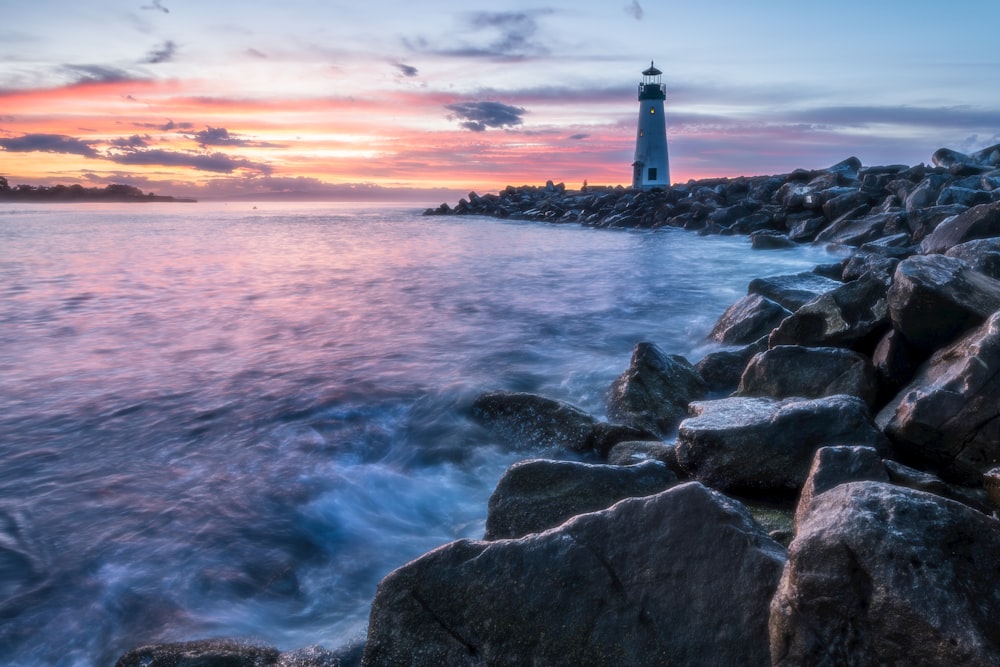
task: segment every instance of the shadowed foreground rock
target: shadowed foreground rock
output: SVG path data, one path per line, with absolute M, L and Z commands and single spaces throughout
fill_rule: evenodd
M 1000 561 L 1000 522 L 958 503 L 925 493 L 878 482 L 851 482 L 816 496 L 789 549 L 789 560 L 771 607 L 770 627 L 772 660 L 775 667 L 796 667 L 804 665 L 902 665 L 936 667 L 947 665 L 995 666 L 1000 663 Z
M 785 560 L 785 550 L 765 534 L 741 504 L 696 483 L 687 483 L 653 496 L 627 499 L 604 511 L 578 516 L 556 529 L 519 539 L 484 542 L 463 540 L 440 547 L 390 574 L 381 582 L 372 608 L 363 665 L 367 667 L 396 665 L 429 666 L 493 665 L 640 666 L 663 664 L 690 665 L 766 665 L 768 661 L 767 609 Z
M 606 508 L 623 498 L 651 495 L 660 492 L 677 483 L 677 476 L 662 462 L 649 460 L 633 465 L 621 466 L 538 459 L 530 459 L 513 464 L 502 476 L 489 500 L 484 540 L 491 540 L 518 537 L 557 526 L 573 516 Z

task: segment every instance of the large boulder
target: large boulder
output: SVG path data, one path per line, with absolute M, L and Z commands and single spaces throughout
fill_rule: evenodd
M 796 274 L 789 274 L 753 279 L 748 286 L 748 294 L 756 294 L 765 297 L 787 309 L 793 312 L 815 298 L 839 287 L 842 283 L 816 274 L 812 272 L 804 272 Z
M 874 427 L 865 402 L 853 396 L 838 395 L 817 399 L 787 398 L 783 399 L 738 397 L 693 403 L 691 407 L 694 416 L 680 423 L 676 445 L 678 463 L 693 477 L 715 488 L 736 493 L 765 493 L 788 494 L 798 491 L 806 480 L 814 452 L 821 447 L 836 445 L 866 445 L 885 450 L 885 437 Z
M 939 471 L 944 478 L 977 485 L 986 470 L 1000 464 L 1000 312 L 992 315 L 985 323 L 951 345 L 936 352 L 919 371 L 916 376 L 875 418 L 892 441 L 903 462 L 915 462 Z
M 928 235 L 921 241 L 921 250 L 925 253 L 943 253 L 952 247 L 970 240 L 995 237 L 1000 236 L 1000 201 L 987 204 L 982 204 L 969 209 L 960 214 L 941 223 Z
M 607 396 L 607 413 L 610 419 L 635 427 L 663 435 L 671 433 L 679 422 L 687 413 L 688 404 L 705 396 L 707 389 L 705 382 L 691 364 L 682 356 L 665 354 L 656 344 L 643 342 L 635 346 L 629 367 L 612 385 Z
M 868 358 L 856 352 L 842 348 L 824 347 L 815 348 L 793 345 L 780 345 L 758 354 L 752 358 L 743 374 L 736 394 L 742 396 L 767 396 L 775 398 L 797 397 L 816 398 L 838 394 L 849 394 L 860 398 L 872 406 L 877 398 L 877 381 L 874 367 Z
M 789 548 L 789 560 L 772 603 L 770 620 L 771 654 L 774 667 L 809 665 L 910 665 L 916 667 L 950 665 L 1000 665 L 1000 570 L 996 554 L 1000 553 L 1000 522 L 958 503 L 925 493 L 870 480 L 839 485 L 815 497 Z
M 767 335 L 786 317 L 793 313 L 772 300 L 758 294 L 748 294 L 730 306 L 715 324 L 709 335 L 709 339 L 727 345 L 747 345 Z
M 232 639 L 210 639 L 185 642 L 148 645 L 136 648 L 121 656 L 114 667 L 340 667 L 344 663 L 337 654 L 317 646 L 281 653 L 276 648 L 248 641 Z
M 880 336 L 889 326 L 889 310 L 886 296 L 889 278 L 880 273 L 869 273 L 854 281 L 844 283 L 804 305 L 787 318 L 769 335 L 769 346 L 792 345 L 855 347 L 876 336 Z
M 519 539 L 488 542 L 463 540 L 445 545 L 394 571 L 381 582 L 372 606 L 363 666 L 390 665 L 584 665 L 646 666 L 654 664 L 767 665 L 769 657 L 767 630 L 768 604 L 784 565 L 784 549 L 765 534 L 743 505 L 697 483 L 687 483 L 653 496 L 626 499 L 603 511 L 577 516 L 558 528 Z
M 806 481 L 803 486 L 796 509 L 794 526 L 798 527 L 812 510 L 814 500 L 826 491 L 845 483 L 857 481 L 890 481 L 880 453 L 874 447 L 844 445 L 823 447 L 816 451 Z
M 894 274 L 893 283 L 888 292 L 888 305 L 893 327 L 901 332 L 912 346 L 920 350 L 930 351 L 948 343 L 963 332 L 977 325 L 1000 307 L 1000 282 L 974 270 L 961 260 L 941 255 L 918 255 L 900 262 Z
M 947 249 L 946 256 L 955 258 L 965 261 L 972 269 L 995 279 L 1000 279 L 1000 237 L 996 238 L 971 240 Z
M 473 419 L 506 440 L 509 447 L 516 450 L 552 447 L 583 451 L 591 447 L 590 436 L 598 421 L 592 416 L 570 404 L 528 393 L 499 391 L 483 393 L 472 403 L 471 414 Z
M 484 539 L 489 540 L 514 538 L 556 527 L 573 516 L 606 508 L 623 498 L 651 495 L 662 491 L 677 483 L 677 476 L 661 461 L 646 461 L 633 465 L 621 466 L 541 459 L 530 459 L 513 464 L 502 476 L 489 500 Z

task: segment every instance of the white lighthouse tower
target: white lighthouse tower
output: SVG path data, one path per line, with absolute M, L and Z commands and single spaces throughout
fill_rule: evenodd
M 632 187 L 639 189 L 670 186 L 670 182 L 664 109 L 665 86 L 661 81 L 662 72 L 651 63 L 651 67 L 642 72 L 643 78 L 638 88 L 639 112 L 635 153 L 634 157 Z

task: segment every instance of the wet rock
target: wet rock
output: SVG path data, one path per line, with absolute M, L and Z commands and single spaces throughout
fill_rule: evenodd
M 930 351 L 946 344 L 964 331 L 978 324 L 1000 307 L 1000 282 L 972 269 L 961 260 L 941 255 L 918 255 L 905 260 L 899 264 L 895 272 L 892 286 L 888 289 L 888 305 L 893 327 L 902 332 L 909 343 L 915 348 Z
M 1000 467 L 989 470 L 985 473 L 983 479 L 983 486 L 991 502 L 998 508 L 1000 508 Z
M 907 213 L 911 213 L 915 210 L 935 205 L 938 197 L 942 188 L 949 179 L 949 176 L 945 174 L 928 174 L 906 197 L 904 203 Z
M 985 491 L 981 489 L 950 484 L 933 474 L 910 467 L 893 460 L 885 459 L 883 464 L 891 482 L 897 485 L 929 493 L 960 502 L 978 511 L 989 514 L 993 511 L 989 506 Z
M 670 434 L 681 419 L 687 415 L 687 404 L 705 396 L 707 389 L 705 382 L 690 363 L 680 355 L 667 355 L 653 343 L 639 343 L 634 348 L 629 368 L 614 382 L 608 393 L 607 412 L 610 419 L 638 428 L 662 435 Z
M 847 216 L 853 219 L 860 217 L 870 209 L 869 197 L 866 193 L 854 188 L 849 188 L 840 194 L 828 199 L 823 203 L 822 208 L 824 215 L 828 220 L 835 221 Z
M 695 365 L 695 369 L 703 379 L 711 392 L 726 392 L 734 390 L 738 385 L 741 377 L 749 361 L 754 355 L 767 349 L 767 338 L 763 337 L 753 343 L 736 349 L 715 351 L 707 354 Z
M 789 239 L 787 235 L 773 230 L 759 230 L 750 234 L 751 247 L 756 250 L 762 250 L 779 249 L 796 247 L 796 243 Z
M 889 227 L 895 229 L 905 225 L 905 215 L 897 212 L 868 215 L 857 215 L 864 212 L 865 208 L 854 211 L 831 224 L 815 237 L 815 243 L 830 243 L 856 247 L 881 238 Z
M 956 204 L 968 207 L 973 207 L 978 205 L 991 203 L 995 200 L 991 193 L 987 191 L 969 188 L 952 186 L 949 186 L 942 189 L 936 202 L 937 206 Z
M 929 235 L 942 223 L 965 212 L 968 208 L 954 203 L 946 206 L 931 206 L 912 210 L 907 215 L 907 225 L 915 242 L 921 242 Z
M 747 345 L 769 334 L 786 317 L 791 316 L 791 312 L 777 303 L 759 294 L 748 294 L 729 307 L 716 323 L 709 334 L 710 339 L 726 345 Z
M 489 500 L 484 539 L 491 540 L 521 537 L 530 533 L 540 532 L 560 525 L 573 516 L 604 509 L 624 498 L 646 496 L 662 492 L 679 481 L 665 464 L 659 461 L 647 461 L 632 465 L 622 466 L 539 459 L 516 462 L 502 476 Z
M 210 639 L 189 642 L 148 645 L 131 650 L 119 658 L 115 667 L 329 667 L 341 667 L 343 663 L 337 654 L 316 646 L 289 652 L 279 652 L 276 648 L 242 640 L 230 639 Z
M 821 347 L 827 346 L 846 347 L 856 347 L 875 336 L 880 337 L 889 324 L 889 310 L 887 298 L 888 278 L 876 273 L 869 273 L 854 281 L 842 284 L 799 308 L 770 334 L 769 347 L 793 344 Z
M 875 368 L 880 384 L 890 394 L 883 399 L 886 401 L 911 380 L 923 359 L 923 355 L 913 349 L 902 334 L 894 329 L 890 329 L 881 339 L 872 354 L 872 362 Z
M 1000 236 L 1000 202 L 995 202 L 991 204 L 984 204 L 968 209 L 952 218 L 940 223 L 921 243 L 921 251 L 928 254 L 933 253 L 942 253 L 955 246 L 971 240 L 996 237 Z
M 784 549 L 765 534 L 741 504 L 695 483 L 686 483 L 651 497 L 626 499 L 603 511 L 577 516 L 558 528 L 519 539 L 488 542 L 463 540 L 440 547 L 390 574 L 380 584 L 372 607 L 363 665 L 456 666 L 494 664 L 601 665 L 702 664 L 708 655 L 719 665 L 764 665 L 768 661 L 767 606 L 784 565 Z
M 692 416 L 680 424 L 676 443 L 678 463 L 693 477 L 723 491 L 739 493 L 790 493 L 799 490 L 805 481 L 815 451 L 821 447 L 846 444 L 874 446 L 883 450 L 886 445 L 884 437 L 875 427 L 864 402 L 853 396 L 840 395 L 816 399 L 787 398 L 781 399 L 740 397 L 692 403 Z
M 932 495 L 879 482 L 850 482 L 816 496 L 789 549 L 789 559 L 770 609 L 771 658 L 775 667 L 814 664 L 903 664 L 919 666 L 1000 664 L 1000 640 L 995 623 L 1000 611 L 1000 570 L 996 566 L 996 554 L 1000 552 L 1000 523 L 961 504 Z
M 760 353 L 752 358 L 743 374 L 736 394 L 740 396 L 766 396 L 774 398 L 798 397 L 817 398 L 839 394 L 847 394 L 859 397 L 869 405 L 874 405 L 877 395 L 877 385 L 875 369 L 867 357 L 851 350 L 829 347 L 810 347 L 781 345 Z
M 577 451 L 593 451 L 602 458 L 606 458 L 610 450 L 619 443 L 627 441 L 658 441 L 659 437 L 649 430 L 626 425 L 603 422 L 597 422 L 590 431 L 584 446 Z
M 896 451 L 904 463 L 916 462 L 920 467 L 936 470 L 947 480 L 978 485 L 984 472 L 1000 463 L 1000 313 L 994 313 L 985 323 L 951 345 L 936 352 L 921 369 L 916 376 L 877 416 L 876 420 L 893 442 Z
M 814 500 L 822 493 L 842 484 L 857 481 L 874 481 L 889 482 L 889 477 L 879 451 L 872 447 L 844 445 L 824 447 L 817 450 L 812 461 L 806 482 L 804 483 L 796 509 L 794 525 L 798 528 L 812 510 Z
M 777 303 L 792 312 L 819 296 L 839 287 L 842 283 L 810 272 L 784 275 L 753 279 L 748 286 L 748 293 L 763 296 Z
M 978 239 L 959 244 L 948 249 L 944 255 L 965 261 L 972 269 L 995 279 L 1000 279 L 1000 238 L 990 238 L 988 239 Z
M 880 253 L 859 250 L 858 252 L 854 253 L 845 265 L 842 272 L 842 279 L 846 282 L 850 282 L 870 273 L 875 273 L 891 278 L 900 260 L 894 257 L 890 257 Z
M 686 475 L 680 467 L 677 461 L 674 443 L 647 441 L 627 441 L 616 444 L 610 451 L 607 459 L 608 465 L 628 466 L 647 461 L 658 461 L 664 463 L 676 475 L 686 477 Z
M 565 448 L 582 452 L 590 447 L 589 437 L 597 422 L 594 417 L 569 404 L 528 393 L 497 391 L 483 394 L 474 401 L 470 415 L 478 422 L 498 435 L 508 440 L 507 444 L 514 449 L 553 447 Z

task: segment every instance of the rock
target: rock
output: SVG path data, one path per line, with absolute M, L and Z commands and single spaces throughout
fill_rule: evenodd
M 1000 238 L 970 240 L 952 247 L 946 251 L 944 255 L 965 261 L 972 269 L 995 279 L 1000 279 Z
M 947 480 L 978 485 L 984 472 L 1000 463 L 1000 313 L 994 313 L 985 323 L 951 345 L 936 352 L 920 370 L 910 384 L 878 413 L 876 420 L 893 442 L 895 449 L 904 463 L 913 462 L 937 471 Z
M 687 483 L 653 496 L 627 499 L 604 511 L 577 516 L 558 528 L 519 539 L 488 542 L 461 540 L 437 549 L 394 571 L 381 582 L 372 607 L 363 665 L 459 666 L 466 665 L 601 665 L 704 664 L 708 655 L 718 665 L 764 665 L 768 662 L 767 607 L 784 563 L 784 549 L 764 533 L 741 504 L 695 483 Z
M 872 361 L 881 385 L 893 396 L 905 385 L 910 382 L 917 370 L 922 359 L 921 355 L 913 350 L 902 334 L 893 328 L 885 334 L 876 347 L 872 355 Z
M 894 272 L 900 260 L 894 257 L 888 257 L 879 253 L 863 251 L 859 249 L 851 257 L 844 266 L 841 276 L 844 282 L 851 282 L 869 273 L 875 273 L 890 279 Z
M 489 500 L 484 540 L 515 538 L 556 527 L 575 515 L 604 509 L 626 497 L 648 496 L 665 490 L 679 481 L 664 463 L 657 461 L 647 461 L 633 465 L 620 466 L 539 459 L 516 462 L 504 473 Z
M 1000 236 L 1000 201 L 989 204 L 984 204 L 968 209 L 952 218 L 940 223 L 921 243 L 921 251 L 926 254 L 946 252 L 950 248 L 967 241 Z
M 721 350 L 709 353 L 695 365 L 695 369 L 707 384 L 709 391 L 716 392 L 725 392 L 734 390 L 737 386 L 748 362 L 756 354 L 767 349 L 767 338 L 762 337 L 750 345 L 731 350 Z
M 797 244 L 790 240 L 787 235 L 781 233 L 774 230 L 759 230 L 750 234 L 751 247 L 756 250 L 762 250 L 792 248 L 797 247 Z
M 868 194 L 852 188 L 827 200 L 822 205 L 824 216 L 831 221 L 836 221 L 846 216 L 853 218 L 862 217 L 870 208 Z
M 983 204 L 988 204 L 993 202 L 994 198 L 989 191 L 953 186 L 949 186 L 942 189 L 936 202 L 938 206 L 957 204 L 967 207 L 971 207 Z
M 758 354 L 752 358 L 743 374 L 736 394 L 740 396 L 766 396 L 774 398 L 798 397 L 815 398 L 840 394 L 847 394 L 859 397 L 870 406 L 875 404 L 877 396 L 877 385 L 875 369 L 870 361 L 859 353 L 844 349 L 829 347 L 811 347 L 780 345 Z
M 985 473 L 983 479 L 983 486 L 990 500 L 996 507 L 1000 507 L 1000 467 L 989 470 Z
M 659 439 L 657 435 L 648 430 L 631 426 L 601 422 L 597 422 L 592 428 L 582 449 L 576 451 L 595 451 L 601 458 L 606 458 L 610 450 L 619 443 L 629 441 L 658 441 Z
M 794 523 L 797 532 L 798 528 L 812 510 L 814 500 L 822 493 L 842 484 L 857 481 L 876 481 L 889 482 L 889 477 L 880 454 L 874 447 L 844 445 L 819 448 L 815 454 L 797 505 Z
M 792 314 L 788 309 L 759 294 L 748 294 L 730 306 L 718 320 L 709 334 L 710 339 L 726 345 L 747 345 L 767 335 L 786 317 Z
M 989 506 L 985 490 L 953 485 L 947 483 L 935 475 L 902 464 L 897 461 L 886 459 L 883 464 L 891 482 L 897 485 L 929 493 L 960 502 L 979 511 L 989 514 L 993 511 Z
M 874 427 L 865 403 L 854 396 L 839 395 L 817 399 L 788 398 L 784 399 L 739 397 L 692 403 L 692 416 L 680 424 L 676 443 L 678 462 L 692 477 L 720 490 L 737 493 L 789 493 L 799 490 L 805 481 L 815 451 L 821 447 L 846 444 L 874 446 L 883 450 L 886 445 L 883 435 Z
M 868 206 L 854 210 L 831 224 L 815 237 L 815 243 L 828 243 L 851 246 L 859 246 L 878 239 L 884 235 L 887 227 L 900 228 L 904 223 L 904 215 L 898 212 L 869 215 L 863 215 L 868 210 Z
M 956 204 L 951 204 L 944 206 L 930 206 L 909 211 L 907 215 L 907 225 L 910 231 L 914 242 L 921 242 L 937 228 L 940 224 L 965 212 L 969 208 Z
M 609 452 L 607 461 L 609 465 L 622 466 L 628 466 L 647 461 L 659 461 L 665 464 L 675 475 L 686 476 L 677 462 L 675 444 L 671 443 L 647 441 L 628 441 L 616 444 Z
M 705 397 L 707 386 L 692 365 L 680 355 L 667 355 L 653 343 L 638 343 L 634 348 L 629 368 L 614 382 L 608 393 L 607 412 L 610 419 L 663 435 L 671 433 L 679 422 L 687 413 L 687 406 L 690 401 Z
M 878 482 L 854 482 L 840 485 L 816 497 L 789 549 L 789 559 L 770 609 L 771 659 L 775 667 L 810 665 L 911 665 L 915 667 L 947 665 L 1000 665 L 1000 634 L 995 623 L 1000 613 L 1000 576 L 996 554 L 1000 552 L 1000 522 L 962 505 L 933 495 Z
M 961 260 L 941 255 L 918 255 L 900 262 L 895 272 L 892 286 L 888 289 L 888 305 L 893 327 L 900 331 L 914 348 L 930 351 L 946 344 L 964 331 L 979 324 L 989 315 L 1000 307 L 1000 282 L 973 270 Z
M 803 272 L 798 274 L 784 275 L 753 279 L 748 286 L 748 294 L 756 294 L 767 298 L 777 303 L 792 312 L 817 297 L 839 287 L 841 283 L 810 272 Z
M 840 284 L 837 288 L 820 296 L 797 310 L 787 318 L 769 335 L 769 347 L 793 344 L 822 347 L 826 346 L 857 347 L 889 327 L 889 309 L 886 295 L 888 284 L 888 277 L 875 273 L 869 273 L 854 281 Z
M 937 199 L 943 186 L 949 179 L 948 175 L 944 174 L 928 174 L 906 197 L 904 203 L 907 213 L 911 213 L 915 210 L 924 208 L 935 205 Z
M 189 642 L 148 645 L 131 650 L 119 658 L 115 667 L 335 667 L 341 667 L 342 663 L 337 654 L 317 646 L 283 653 L 272 647 L 236 639 L 210 639 Z
M 527 393 L 498 391 L 483 394 L 474 401 L 470 414 L 475 420 L 500 436 L 508 439 L 508 445 L 514 449 L 553 447 L 566 448 L 577 451 L 584 451 L 590 447 L 589 437 L 597 422 L 594 417 L 567 403 Z

